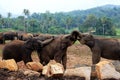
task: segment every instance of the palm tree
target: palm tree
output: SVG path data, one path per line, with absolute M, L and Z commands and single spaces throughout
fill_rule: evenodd
M 2 15 L 0 13 L 0 28 L 2 28 Z
M 30 13 L 28 9 L 24 9 L 23 12 L 26 18 L 24 19 L 24 28 L 25 26 L 24 32 L 27 32 L 28 28 L 27 30 L 28 24 L 27 26 L 28 23 L 26 17 L 27 19 L 28 18 Z
M 9 12 L 8 13 L 8 18 L 10 18 L 12 14 Z
M 0 13 L 0 18 L 1 20 L 2 16 Z
M 10 19 L 10 17 L 13 15 L 9 12 L 8 11 L 8 15 L 7 18 L 8 16 L 7 21 L 7 26 L 10 27 L 10 22 L 11 24 Z

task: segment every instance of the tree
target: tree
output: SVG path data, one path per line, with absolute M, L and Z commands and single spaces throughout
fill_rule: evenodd
M 106 17 L 102 17 L 100 18 L 99 18 L 97 23 L 96 34 L 101 35 L 108 35 L 115 36 L 116 35 L 115 26 L 114 24 L 113 24 L 111 19 Z
M 102 17 L 101 19 L 103 30 L 103 35 L 113 35 L 111 36 L 116 35 L 115 31 L 114 26 L 111 19 L 110 18 Z
M 2 15 L 0 13 L 0 28 L 2 28 Z
M 60 27 L 51 26 L 48 30 L 48 33 L 53 34 L 65 34 L 65 32 L 64 28 Z
M 12 15 L 9 11 L 8 13 L 8 17 L 9 19 Z
M 67 31 L 72 23 L 72 17 L 68 15 L 66 18 L 65 22 L 66 26 Z
M 33 19 L 29 20 L 29 25 L 30 25 L 28 29 L 30 32 L 38 32 L 40 30 L 38 26 L 39 26 L 38 21 L 36 19 Z
M 26 18 L 25 18 L 24 23 L 24 28 L 25 26 L 24 32 L 27 32 L 28 31 L 27 26 L 28 28 L 28 23 L 26 17 L 27 19 L 28 18 L 30 13 L 28 9 L 24 9 L 23 12 Z
M 80 29 L 80 32 L 82 30 L 83 32 L 88 32 L 88 31 L 95 30 L 97 26 L 97 21 L 98 21 L 97 17 L 94 15 L 92 14 L 88 15 L 83 23 L 82 26 L 79 27 L 83 27 L 78 29 Z M 83 29 L 83 30 L 82 29 Z
M 12 13 L 8 12 L 7 17 L 7 27 L 10 28 L 11 26 L 11 21 L 10 17 L 12 16 Z

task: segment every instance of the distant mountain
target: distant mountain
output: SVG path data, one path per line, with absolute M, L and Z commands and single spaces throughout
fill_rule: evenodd
M 99 18 L 100 17 L 105 17 L 103 16 L 111 18 L 113 21 L 114 22 L 117 24 L 119 23 L 120 26 L 120 5 L 103 5 L 105 6 L 101 6 L 89 9 L 85 10 L 79 10 L 71 11 L 64 14 L 68 15 L 73 16 L 75 17 L 80 16 L 82 17 L 80 18 L 84 20 L 85 19 L 87 15 L 92 14 Z
M 103 6 L 97 7 L 85 10 L 77 10 L 68 12 L 67 14 L 76 16 L 79 15 L 84 16 L 89 14 L 93 14 L 99 17 L 99 16 L 103 16 L 104 15 L 109 16 L 110 13 L 116 13 L 116 15 L 118 10 L 119 12 L 120 8 L 120 5 L 105 5 Z M 118 14 L 119 14 L 119 13 L 118 12 Z
M 84 10 L 76 10 L 68 12 L 61 12 L 64 13 L 66 15 L 75 16 L 73 17 L 81 16 L 81 19 L 85 20 L 83 19 L 85 19 L 87 15 L 92 14 L 93 14 L 98 17 L 102 17 L 105 16 L 113 19 L 113 21 L 117 23 L 118 22 L 120 22 L 120 5 L 114 5 L 108 4 L 110 5 L 106 5 L 97 7 Z M 5 10 L 0 7 L 0 14 L 4 15 L 2 16 L 7 16 L 7 12 L 5 12 Z M 12 14 L 12 17 L 15 17 L 20 16 L 18 14 L 16 15 L 17 14 Z

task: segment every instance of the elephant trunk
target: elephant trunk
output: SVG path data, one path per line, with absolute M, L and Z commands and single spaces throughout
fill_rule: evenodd
M 80 40 L 82 35 L 79 31 L 75 30 L 71 32 L 71 36 L 76 40 Z
M 45 46 L 54 40 L 54 36 L 53 38 L 48 39 L 42 42 L 41 41 L 43 48 Z

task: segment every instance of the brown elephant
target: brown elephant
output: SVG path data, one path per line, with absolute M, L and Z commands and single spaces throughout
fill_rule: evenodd
M 19 33 L 18 36 L 19 41 L 20 40 L 27 41 L 29 39 L 33 38 L 33 34 L 29 33 Z
M 18 33 L 16 32 L 10 31 L 8 32 L 4 32 L 3 35 L 3 43 L 5 43 L 5 40 L 15 40 L 13 39 L 18 38 Z
M 73 31 L 71 34 L 65 35 L 60 35 L 56 36 L 54 40 L 48 45 L 43 48 L 41 48 L 43 49 L 39 51 L 38 49 L 38 53 L 39 57 L 41 63 L 44 65 L 46 65 L 49 61 L 53 59 L 57 62 L 62 63 L 65 69 L 66 69 L 67 54 L 66 51 L 67 53 L 67 48 L 73 44 L 75 44 L 73 43 L 77 40 L 78 32 L 77 31 Z
M 81 39 L 79 40 L 81 44 L 87 45 L 91 50 L 92 52 L 92 63 L 95 64 L 99 62 L 101 57 L 108 59 L 115 60 L 120 60 L 120 43 L 117 39 L 107 38 L 102 38 L 94 37 L 93 35 L 87 34 L 83 35 L 85 34 L 79 34 L 81 35 Z
M 39 33 L 33 33 L 33 37 L 36 37 L 40 35 Z
M 39 36 L 33 38 L 40 39 L 42 41 L 44 41 L 45 40 L 53 37 L 53 35 L 49 34 L 39 34 Z
M 0 44 L 3 44 L 3 33 L 1 31 L 0 36 Z
M 25 62 L 23 63 L 31 62 L 32 61 L 31 57 L 31 53 L 35 50 L 40 50 L 45 46 L 51 42 L 53 39 L 54 41 L 54 37 L 53 37 L 49 39 L 47 39 L 44 41 L 42 41 L 38 39 L 32 38 L 26 41 L 16 40 L 13 41 L 5 45 L 5 47 L 3 49 L 3 53 L 2 58 L 5 59 L 15 59 L 16 62 L 18 62 L 22 60 Z

